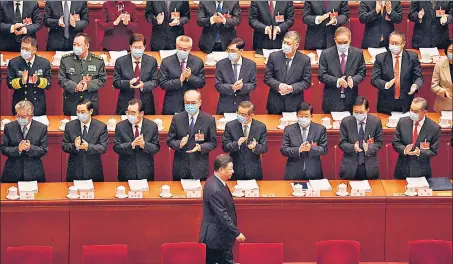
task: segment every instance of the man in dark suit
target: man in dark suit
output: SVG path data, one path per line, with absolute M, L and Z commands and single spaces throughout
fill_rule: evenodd
M 449 44 L 449 26 L 453 21 L 453 2 L 449 1 L 411 1 L 410 11 L 409 12 L 408 17 L 414 24 L 412 40 L 412 48 L 423 48 L 436 47 L 442 49 L 446 48 Z
M 34 106 L 34 115 L 39 116 L 46 115 L 46 99 L 45 90 L 51 89 L 51 78 L 52 80 L 50 62 L 46 59 L 42 57 L 36 56 L 37 46 L 37 39 L 27 36 L 21 40 L 21 55 L 10 60 L 7 72 L 7 82 L 8 88 L 14 90 L 12 106 L 14 106 L 19 102 L 25 100 L 31 101 Z M 16 114 L 15 107 L 12 110 L 14 116 Z
M 346 24 L 349 19 L 349 12 L 348 1 L 305 1 L 304 5 L 303 22 L 307 25 L 307 29 L 304 49 L 307 50 L 326 49 L 335 46 L 334 35 L 336 29 Z
M 257 54 L 262 54 L 264 49 L 280 49 L 283 40 L 283 36 L 287 33 L 294 23 L 294 10 L 292 1 L 251 1 L 249 12 L 249 25 L 254 29 L 253 38 L 253 50 L 255 50 Z
M 163 59 L 160 68 L 160 72 L 159 79 L 161 88 L 166 91 L 163 106 L 162 114 L 167 115 L 172 115 L 184 111 L 184 93 L 189 90 L 194 90 L 203 88 L 205 84 L 204 65 L 203 61 L 199 58 L 190 54 L 192 47 L 192 38 L 185 36 L 179 36 L 176 41 L 177 53 L 174 55 Z
M 262 180 L 261 155 L 267 152 L 267 130 L 265 124 L 255 119 L 253 119 L 255 107 L 250 101 L 242 101 L 237 111 L 238 119 L 227 123 L 224 132 L 222 142 L 222 148 L 224 152 L 229 152 L 233 160 L 235 171 L 232 176 L 234 180 L 249 180 L 251 179 Z
M 127 113 L 127 120 L 122 121 L 116 125 L 113 150 L 119 155 L 118 170 L 118 180 L 121 181 L 146 179 L 150 181 L 154 180 L 154 154 L 158 153 L 160 149 L 158 129 L 157 125 L 152 121 L 144 118 L 144 114 L 143 105 L 141 101 L 137 99 L 133 99 L 128 104 Z
M 344 27 L 339 27 L 335 33 L 335 38 L 336 46 L 327 49 L 322 52 L 319 60 L 318 77 L 320 82 L 324 84 L 323 106 L 322 106 L 324 113 L 347 111 L 352 112 L 352 106 L 358 94 L 359 85 L 364 79 L 366 72 L 366 67 L 362 50 L 354 47 L 350 47 L 351 39 L 351 33 L 349 29 Z
M 117 103 L 116 114 L 123 115 L 127 108 L 128 102 L 134 98 L 139 99 L 143 102 L 144 115 L 155 115 L 154 99 L 152 91 L 154 89 L 158 86 L 158 68 L 156 59 L 154 57 L 144 54 L 146 44 L 146 40 L 142 34 L 133 34 L 129 40 L 131 53 L 116 59 L 113 80 L 113 85 L 115 88 L 120 90 Z
M 104 179 L 101 155 L 105 153 L 107 148 L 108 137 L 107 126 L 103 123 L 92 118 L 94 108 L 92 102 L 86 99 L 82 99 L 77 105 L 77 115 L 78 119 L 68 122 L 65 126 L 62 147 L 63 151 L 69 154 L 67 169 L 67 181 L 80 180 L 87 180 L 92 179 L 93 181 L 102 182 Z
M 326 154 L 328 149 L 327 144 L 327 137 L 326 128 L 319 124 L 312 122 L 313 109 L 311 105 L 303 101 L 297 108 L 298 123 L 285 127 L 280 151 L 283 156 L 288 157 L 286 165 L 284 180 L 296 180 L 319 179 L 323 179 L 321 156 Z
M 304 90 L 310 88 L 311 84 L 311 66 L 309 57 L 297 51 L 300 41 L 300 35 L 295 31 L 288 31 L 285 35 L 281 51 L 271 53 L 269 57 L 264 75 L 264 83 L 269 86 L 270 90 L 268 95 L 267 108 L 269 114 L 280 114 L 283 112 L 294 112 L 299 104 L 304 101 Z
M 202 35 L 200 36 L 199 47 L 201 51 L 208 54 L 214 51 L 225 51 L 228 45 L 236 36 L 236 31 L 235 27 L 240 24 L 241 14 L 241 9 L 238 1 L 201 1 L 199 4 L 197 14 L 197 25 L 203 28 Z
M 167 50 L 171 50 L 175 49 L 176 38 L 180 36 L 184 35 L 184 25 L 190 21 L 190 14 L 189 1 L 146 1 L 146 9 L 145 16 L 147 21 L 152 24 L 151 47 L 151 51 Z
M 89 25 L 87 1 L 46 1 L 44 12 L 44 25 L 49 28 L 47 44 L 47 51 L 70 51 L 73 47 L 73 41 L 76 35 L 82 32 Z
M 424 177 L 428 178 L 432 177 L 430 161 L 432 157 L 436 156 L 438 148 L 440 142 L 441 130 L 440 126 L 426 116 L 428 107 L 427 102 L 424 98 L 418 97 L 412 101 L 410 109 L 410 116 L 401 118 L 398 123 L 392 144 L 395 151 L 399 153 L 398 160 L 395 168 L 394 177 L 397 179 L 404 179 L 407 177 Z
M 26 36 L 36 37 L 36 32 L 42 28 L 43 24 L 39 8 L 37 1 L 5 1 L 0 3 L 0 39 L 2 40 L 0 43 L 0 51 L 20 52 L 20 47 L 21 39 Z
M 221 154 L 216 159 L 214 163 L 214 176 L 211 176 L 205 183 L 203 191 L 203 211 L 199 242 L 206 244 L 206 264 L 234 264 L 232 250 L 236 241 L 245 242 L 245 236 L 237 229 L 237 217 L 233 199 L 230 191 L 226 183 L 231 177 L 234 172 L 233 167 L 233 162 L 232 158 L 225 154 Z
M 409 111 L 411 102 L 415 94 L 423 85 L 424 80 L 422 74 L 422 70 L 417 53 L 403 49 L 407 40 L 403 33 L 395 32 L 391 32 L 390 39 L 389 51 L 376 56 L 376 58 L 373 69 L 371 84 L 380 91 L 378 92 L 377 111 L 380 113 L 389 114 L 393 111 L 401 112 L 405 112 Z
M 216 113 L 219 115 L 226 113 L 233 113 L 237 111 L 239 103 L 243 101 L 250 101 L 250 93 L 254 91 L 256 87 L 256 63 L 253 61 L 242 56 L 244 49 L 245 43 L 242 39 L 236 38 L 228 45 L 227 53 L 229 57 L 219 61 L 216 65 L 216 71 L 215 75 L 216 81 L 215 87 L 219 94 L 219 99 Z
M 33 106 L 31 102 L 27 101 L 20 101 L 15 106 L 17 114 L 16 116 L 17 120 L 5 125 L 2 140 L 0 147 L 1 153 L 7 157 L 2 173 L 1 182 L 6 183 L 16 183 L 19 181 L 33 181 L 44 182 L 46 181 L 42 162 L 41 158 L 47 154 L 48 150 L 47 126 L 32 119 L 33 115 Z
M 353 108 L 353 116 L 346 117 L 341 121 L 340 130 L 340 140 L 339 147 L 343 152 L 343 156 L 340 171 L 340 178 L 348 180 L 358 180 L 379 179 L 379 162 L 377 156 L 377 152 L 383 147 L 382 136 L 382 126 L 380 118 L 368 114 L 369 110 L 369 102 L 364 96 L 358 96 L 355 100 Z
M 362 42 L 362 48 L 366 49 L 370 47 L 374 48 L 383 47 L 388 47 L 390 33 L 394 31 L 394 24 L 400 24 L 403 18 L 402 13 L 402 7 L 400 1 L 360 1 L 359 16 L 360 23 L 365 24 L 365 30 Z
M 174 151 L 173 172 L 173 180 L 188 179 L 207 179 L 209 172 L 208 161 L 210 152 L 215 149 L 217 145 L 216 132 L 216 125 L 214 117 L 206 113 L 199 110 L 201 105 L 201 95 L 198 91 L 190 90 L 185 93 L 184 97 L 185 111 L 174 115 L 168 133 L 167 144 Z

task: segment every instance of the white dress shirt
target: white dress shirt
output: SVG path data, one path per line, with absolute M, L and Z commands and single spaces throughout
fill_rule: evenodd
M 215 177 L 216 177 L 220 180 L 223 185 L 226 186 L 226 182 L 221 179 L 220 177 L 215 174 L 214 173 Z
M 197 122 L 197 118 L 199 114 L 199 111 L 193 116 L 194 120 L 194 127 L 196 123 Z M 192 117 L 189 113 L 188 115 L 189 122 L 189 126 L 190 126 Z
M 294 55 L 290 58 L 288 58 L 286 54 L 285 55 L 285 62 L 286 64 L 286 59 L 289 59 L 290 59 L 290 60 L 287 67 L 288 68 L 287 70 L 291 68 L 292 64 L 293 61 L 296 54 L 295 52 Z
M 306 130 L 306 141 L 308 138 L 309 131 L 310 129 L 310 125 L 305 128 Z M 303 129 L 304 129 L 301 125 L 300 127 L 299 125 L 302 139 L 303 141 Z
M 357 126 L 357 130 L 359 134 L 360 132 L 360 123 L 363 123 L 363 129 L 365 133 L 366 124 L 367 120 L 367 117 L 364 117 L 366 118 L 362 121 L 358 121 L 356 118 Z
M 69 11 L 71 8 L 71 2 L 73 1 L 61 1 L 63 10 L 64 13 L 65 2 L 69 3 L 68 4 Z
M 130 125 L 132 126 L 133 133 L 135 136 L 135 126 L 137 125 L 138 127 L 139 135 L 141 135 L 143 119 L 137 124 Z
M 245 132 L 245 127 L 247 124 L 248 133 L 250 133 L 250 129 L 253 121 L 253 119 L 249 122 L 251 123 L 245 124 L 246 123 L 242 124 L 241 123 L 242 129 L 242 131 Z
M 30 131 L 31 121 L 25 126 L 21 126 L 21 130 L 23 134 L 24 128 L 25 127 L 26 127 L 28 132 L 27 133 L 31 132 Z
M 242 64 L 242 55 L 236 63 L 231 63 L 233 71 L 234 74 L 234 64 L 237 64 L 237 76 L 234 77 L 238 80 L 239 80 L 239 77 Z
M 349 50 L 348 48 L 344 54 L 345 54 L 345 69 L 346 67 L 348 58 L 348 54 Z M 341 56 L 343 53 L 338 52 L 338 51 L 337 49 L 340 64 L 340 71 L 341 69 L 341 62 L 342 58 Z M 339 79 L 337 79 L 337 88 L 340 88 Z M 347 82 L 347 79 L 346 80 Z
M 139 59 L 138 60 L 133 56 L 131 55 L 133 70 L 134 74 L 135 72 L 137 63 L 136 65 L 137 60 L 140 63 L 138 64 L 139 66 L 140 71 L 141 69 L 142 57 Z
M 419 124 L 417 128 L 417 133 L 419 136 L 422 127 L 425 121 L 426 117 L 427 116 L 423 117 L 423 119 L 419 121 Z M 415 123 L 417 122 L 413 122 L 412 134 L 414 132 L 415 128 Z
M 91 116 L 89 120 L 86 124 L 81 121 L 80 120 L 81 130 L 81 131 L 83 135 L 84 126 L 88 127 L 87 128 L 86 131 L 87 129 L 87 135 L 90 127 L 91 121 Z

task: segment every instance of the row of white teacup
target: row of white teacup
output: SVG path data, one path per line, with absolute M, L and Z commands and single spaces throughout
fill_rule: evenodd
M 400 118 L 401 117 L 395 116 L 389 116 L 387 120 L 387 127 L 396 127 L 398 122 Z M 451 126 L 452 119 L 441 115 L 439 125 L 444 128 L 447 127 Z
M 115 197 L 118 198 L 127 198 L 128 196 L 126 193 L 126 187 L 125 187 L 121 185 L 115 188 Z M 68 193 L 67 197 L 71 199 L 74 199 L 79 198 L 77 186 L 70 186 L 68 189 Z M 172 197 L 172 196 L 169 185 L 164 185 L 161 187 L 161 191 L 160 196 L 164 198 L 168 198 Z

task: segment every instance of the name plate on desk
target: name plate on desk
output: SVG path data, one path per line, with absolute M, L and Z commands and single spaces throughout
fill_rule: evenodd
M 128 198 L 136 199 L 140 199 L 143 198 L 143 191 L 129 191 L 128 194 Z
M 245 190 L 245 197 L 257 197 L 261 196 L 259 194 L 259 189 L 253 189 L 251 190 Z
M 202 191 L 200 190 L 187 190 L 186 193 L 186 197 L 189 198 L 201 198 L 202 194 L 201 196 Z
M 320 190 L 318 189 L 307 189 L 306 192 L 306 197 L 320 197 Z
M 80 199 L 86 199 L 86 200 L 90 199 L 94 199 L 94 191 L 92 190 L 80 190 Z
M 418 196 L 423 196 L 427 197 L 428 196 L 432 196 L 433 192 L 432 189 L 426 188 L 419 188 L 418 191 Z
M 20 198 L 20 200 L 34 200 L 34 192 L 28 192 L 24 191 L 26 192 L 19 192 Z
M 351 189 L 351 196 L 366 196 L 365 194 L 365 190 L 357 189 Z

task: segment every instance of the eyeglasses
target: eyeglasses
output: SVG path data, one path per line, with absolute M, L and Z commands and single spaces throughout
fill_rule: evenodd
M 237 111 L 236 114 L 241 116 L 244 117 L 248 117 L 248 113 L 241 113 Z
M 125 113 L 127 115 L 137 115 L 139 114 L 133 111 L 130 112 L 126 110 Z

